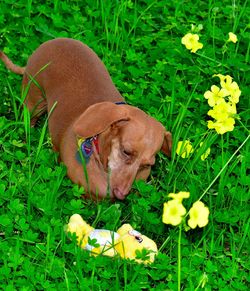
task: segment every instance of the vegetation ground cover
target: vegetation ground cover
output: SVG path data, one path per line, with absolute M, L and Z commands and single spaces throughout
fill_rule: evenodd
M 0 48 L 15 62 L 24 67 L 29 56 L 42 42 L 57 37 L 69 37 L 81 40 L 95 50 L 107 67 L 114 82 L 129 104 L 139 107 L 163 123 L 173 134 L 173 152 L 171 160 L 159 154 L 149 182 L 136 182 L 130 195 L 124 202 L 103 201 L 98 203 L 81 199 L 82 190 L 67 178 L 65 167 L 57 162 L 57 154 L 53 152 L 47 129 L 47 118 L 43 117 L 36 128 L 29 128 L 29 113 L 22 105 L 20 89 L 21 77 L 7 71 L 4 65 L 0 65 L 0 89 L 1 93 L 0 116 L 0 279 L 1 290 L 178 290 L 177 266 L 179 229 L 162 222 L 163 203 L 169 200 L 168 192 L 190 191 L 190 198 L 184 201 L 185 206 L 188 210 L 193 202 L 201 198 L 210 210 L 209 223 L 205 228 L 183 231 L 181 238 L 181 290 L 248 290 L 250 284 L 249 267 L 249 177 L 247 171 L 250 162 L 249 145 L 249 68 L 249 20 L 250 10 L 248 1 L 157 1 L 153 0 L 135 1 L 128 0 L 116 1 L 72 1 L 6 0 L 0 2 Z M 154 263 L 148 267 L 117 258 L 95 257 L 77 247 L 75 242 L 68 239 L 64 231 L 64 227 L 72 213 L 79 213 L 95 227 L 115 230 L 122 224 L 126 222 L 155 240 L 160 251 Z M 215 84 L 219 85 L 219 78 L 213 77 L 214 74 L 230 75 L 242 91 L 237 108 L 235 129 L 222 135 L 207 127 L 209 106 L 203 94 Z M 190 32 L 198 33 L 203 47 L 195 53 L 190 52 L 181 42 L 182 37 Z M 179 140 L 189 140 L 195 150 L 189 157 L 183 158 L 175 153 Z M 238 43 L 227 42 L 229 32 L 234 32 L 238 37 Z M 204 161 L 200 158 L 209 146 L 211 151 Z

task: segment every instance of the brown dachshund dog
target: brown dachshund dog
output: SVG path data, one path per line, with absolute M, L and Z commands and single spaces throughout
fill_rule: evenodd
M 103 63 L 91 49 L 79 41 L 65 38 L 58 38 L 44 43 L 31 55 L 25 68 L 15 66 L 4 53 L 0 52 L 0 57 L 5 64 L 7 68 L 18 74 L 23 74 L 23 85 L 29 90 L 25 101 L 32 115 L 31 123 L 34 125 L 38 117 L 45 112 L 49 112 L 49 129 L 54 148 L 60 154 L 60 158 L 67 167 L 68 176 L 73 182 L 84 186 L 87 195 L 97 199 L 109 196 L 113 199 L 124 199 L 129 192 L 135 179 L 142 179 L 146 180 L 150 173 L 151 167 L 155 162 L 155 156 L 158 151 L 162 150 L 167 156 L 171 155 L 172 140 L 170 132 L 166 131 L 163 125 L 137 108 L 126 104 L 123 98 L 114 85 L 108 72 Z

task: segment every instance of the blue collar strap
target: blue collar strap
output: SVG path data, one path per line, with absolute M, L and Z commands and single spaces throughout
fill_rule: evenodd
M 127 103 L 123 101 L 122 101 L 120 102 L 115 102 L 116 105 L 123 105 Z

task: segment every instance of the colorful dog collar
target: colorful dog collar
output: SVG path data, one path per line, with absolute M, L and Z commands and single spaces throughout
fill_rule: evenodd
M 78 142 L 78 150 L 76 154 L 76 158 L 79 163 L 82 164 L 82 160 L 83 158 L 86 164 L 89 162 L 90 158 L 93 153 L 94 149 L 93 148 L 93 143 L 96 148 L 98 154 L 99 153 L 98 142 L 98 136 L 95 136 L 90 138 L 84 139 L 79 139 Z

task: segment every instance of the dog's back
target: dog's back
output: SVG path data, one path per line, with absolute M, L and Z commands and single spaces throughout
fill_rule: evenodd
M 106 101 L 107 96 L 112 103 L 121 100 L 121 95 L 113 84 L 109 74 L 102 62 L 94 52 L 87 46 L 76 40 L 64 38 L 60 38 L 43 43 L 32 55 L 28 61 L 24 75 L 24 85 L 27 85 L 30 75 L 34 78 L 42 89 L 46 88 L 44 91 L 48 112 L 55 104 L 55 108 L 51 116 L 49 122 L 49 126 L 55 148 L 59 145 L 63 133 L 69 125 L 87 109 L 90 105 L 104 101 Z M 44 102 L 40 103 L 43 97 L 35 82 L 32 82 L 28 95 L 27 104 L 30 110 L 37 104 L 43 104 L 44 109 Z

